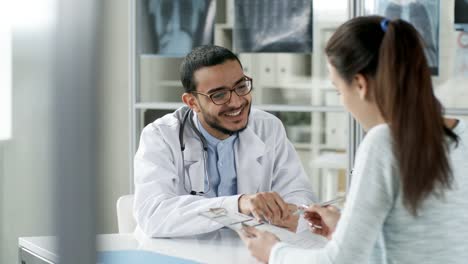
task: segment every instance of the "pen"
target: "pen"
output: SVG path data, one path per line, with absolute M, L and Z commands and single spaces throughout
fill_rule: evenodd
M 335 204 L 344 200 L 344 197 L 337 197 L 337 198 L 327 201 L 316 204 L 322 207 L 325 207 L 330 205 Z M 304 205 L 300 205 L 297 210 L 292 214 L 295 215 L 300 215 L 304 214 L 305 210 L 310 206 Z
M 335 204 L 344 200 L 344 197 L 338 197 L 336 198 L 325 202 L 319 203 L 319 206 L 324 207 L 328 206 L 329 205 Z

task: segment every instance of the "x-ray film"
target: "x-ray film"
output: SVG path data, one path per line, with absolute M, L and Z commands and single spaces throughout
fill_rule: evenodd
M 146 48 L 150 53 L 178 57 L 184 56 L 194 48 L 201 45 L 208 44 L 213 44 L 214 36 L 214 26 L 216 10 L 216 0 L 146 0 L 147 5 L 143 12 L 143 17 L 146 18 L 150 39 L 145 39 L 147 46 Z
M 464 31 L 468 32 L 468 0 L 455 0 L 454 21 L 456 30 Z
M 375 14 L 381 15 L 391 19 L 395 19 L 399 18 L 409 22 L 415 27 L 422 37 L 424 41 L 426 58 L 431 69 L 432 75 L 438 75 L 439 69 L 439 26 L 440 20 L 439 7 L 440 5 L 439 0 L 366 0 L 365 5 L 365 10 L 368 15 Z
M 234 50 L 237 52 L 278 52 L 301 53 L 308 53 L 312 52 L 312 0 L 235 0 L 234 44 Z

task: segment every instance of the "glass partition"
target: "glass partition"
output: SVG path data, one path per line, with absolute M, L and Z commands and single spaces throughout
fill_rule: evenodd
M 236 10 L 246 4 L 244 0 L 217 0 L 216 5 L 216 16 L 214 24 L 214 44 L 223 46 L 237 52 L 235 43 L 240 37 L 246 42 L 247 36 L 239 35 L 238 32 L 249 33 L 250 42 L 243 46 L 243 51 L 253 47 L 259 47 L 265 42 L 253 44 L 255 32 L 251 34 L 246 28 L 236 29 L 239 25 L 245 27 L 245 23 L 236 23 L 237 20 L 248 19 L 254 23 L 250 27 L 263 27 L 262 36 L 267 36 L 270 32 L 278 31 L 277 37 L 282 38 L 281 32 L 294 32 L 295 28 L 291 28 L 292 23 L 282 18 L 299 13 L 306 22 L 310 14 L 311 33 L 312 41 L 308 40 L 312 47 L 291 50 L 292 44 L 283 39 L 283 45 L 271 46 L 264 46 L 262 52 L 245 52 L 237 53 L 242 63 L 246 75 L 254 79 L 253 101 L 255 107 L 274 113 L 282 120 L 289 138 L 295 147 L 309 176 L 315 190 L 322 200 L 345 192 L 346 172 L 348 160 L 347 153 L 349 139 L 347 116 L 340 104 L 335 90 L 327 76 L 326 59 L 323 51 L 327 41 L 338 25 L 347 20 L 349 15 L 348 0 L 312 1 L 273 1 L 252 1 L 248 9 Z M 165 54 L 155 54 L 150 47 L 155 34 L 157 19 L 151 12 L 151 1 L 136 0 L 135 71 L 134 93 L 135 127 L 132 137 L 134 151 L 142 127 L 162 115 L 170 112 L 182 105 L 181 96 L 183 92 L 178 71 L 183 56 L 169 56 Z M 299 12 L 299 6 L 311 8 L 311 12 Z M 271 17 L 275 17 L 274 26 L 265 27 Z M 275 48 L 282 51 L 289 48 L 288 52 L 270 52 Z M 310 53 L 299 53 L 310 49 Z

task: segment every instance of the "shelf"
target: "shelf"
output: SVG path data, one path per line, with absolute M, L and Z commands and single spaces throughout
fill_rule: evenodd
M 165 86 L 178 87 L 182 87 L 182 84 L 180 80 L 158 80 L 158 86 Z
M 259 104 L 254 104 L 253 107 L 266 111 L 275 112 L 344 112 L 344 108 L 340 106 L 322 106 L 300 105 L 289 105 Z M 137 102 L 134 107 L 137 109 L 176 109 L 184 105 L 183 103 L 173 102 L 167 103 L 169 102 Z
M 293 146 L 298 149 L 307 150 L 311 150 L 315 147 L 313 146 L 318 146 L 318 150 L 321 151 L 327 151 L 327 153 L 333 152 L 344 151 L 346 151 L 345 150 L 341 148 L 337 148 L 336 146 L 332 146 L 323 144 L 318 144 L 318 145 L 310 143 L 311 142 L 292 142 Z M 324 155 L 326 154 L 321 154 Z
M 322 90 L 326 90 L 333 89 L 333 85 L 329 80 L 325 79 L 318 79 L 307 77 L 294 77 L 290 79 L 284 79 L 284 80 L 274 84 L 270 84 L 266 85 L 258 84 L 259 85 L 263 88 L 273 89 L 277 88 L 288 89 L 314 89 L 317 87 Z
M 328 152 L 330 153 L 325 153 L 320 155 L 315 159 L 310 162 L 310 166 L 313 168 L 317 168 L 336 169 L 346 169 L 347 165 L 348 159 L 347 153 Z
M 215 24 L 215 28 L 221 29 L 224 30 L 231 30 L 233 29 L 233 25 L 232 24 L 222 23 L 217 23 L 219 24 Z
M 254 104 L 254 107 L 265 111 L 280 112 L 344 112 L 344 108 L 340 106 L 323 106 L 301 105 L 293 105 L 273 104 Z
M 181 107 L 186 104 L 180 103 L 175 103 L 159 102 L 147 102 L 149 103 L 139 102 L 141 103 L 136 103 L 134 107 L 137 109 L 145 109 L 164 110 L 175 110 Z
M 299 150 L 311 150 L 312 148 L 312 144 L 310 143 L 300 143 L 294 142 L 292 143 L 295 148 Z
M 336 145 L 324 144 L 319 144 L 319 149 L 322 150 L 327 151 L 325 150 L 334 151 L 345 151 L 344 149 L 338 148 L 337 149 Z
M 160 58 L 167 59 L 182 60 L 184 56 L 176 56 L 168 54 L 167 55 L 163 54 L 162 54 L 144 53 L 139 55 L 141 56 L 139 57 L 144 58 Z

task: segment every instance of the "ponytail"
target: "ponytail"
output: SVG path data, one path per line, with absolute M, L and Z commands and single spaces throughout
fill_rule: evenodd
M 362 74 L 371 79 L 375 80 L 371 93 L 379 109 L 390 128 L 393 140 L 393 151 L 399 166 L 403 195 L 403 202 L 406 207 L 413 215 L 417 215 L 418 209 L 425 198 L 432 193 L 439 194 L 439 190 L 451 187 L 452 175 L 448 154 L 448 150 L 450 142 L 446 140 L 445 135 L 457 142 L 457 136 L 449 129 L 445 127 L 443 116 L 443 108 L 434 95 L 429 67 L 424 52 L 422 41 L 418 33 L 413 26 L 402 20 L 387 20 L 380 16 L 357 17 L 340 26 L 327 44 L 326 51 L 329 61 L 337 70 L 344 79 L 350 82 L 356 74 Z
M 445 134 L 456 140 L 456 135 L 449 129 L 445 128 L 442 106 L 434 95 L 429 66 L 426 59 L 421 38 L 413 26 L 402 20 L 395 20 L 388 23 L 380 48 L 376 76 L 375 99 L 380 110 L 389 124 L 394 142 L 394 152 L 399 165 L 405 206 L 415 215 L 423 200 L 438 187 L 451 188 L 452 176 L 448 154 L 449 142 L 445 140 Z

